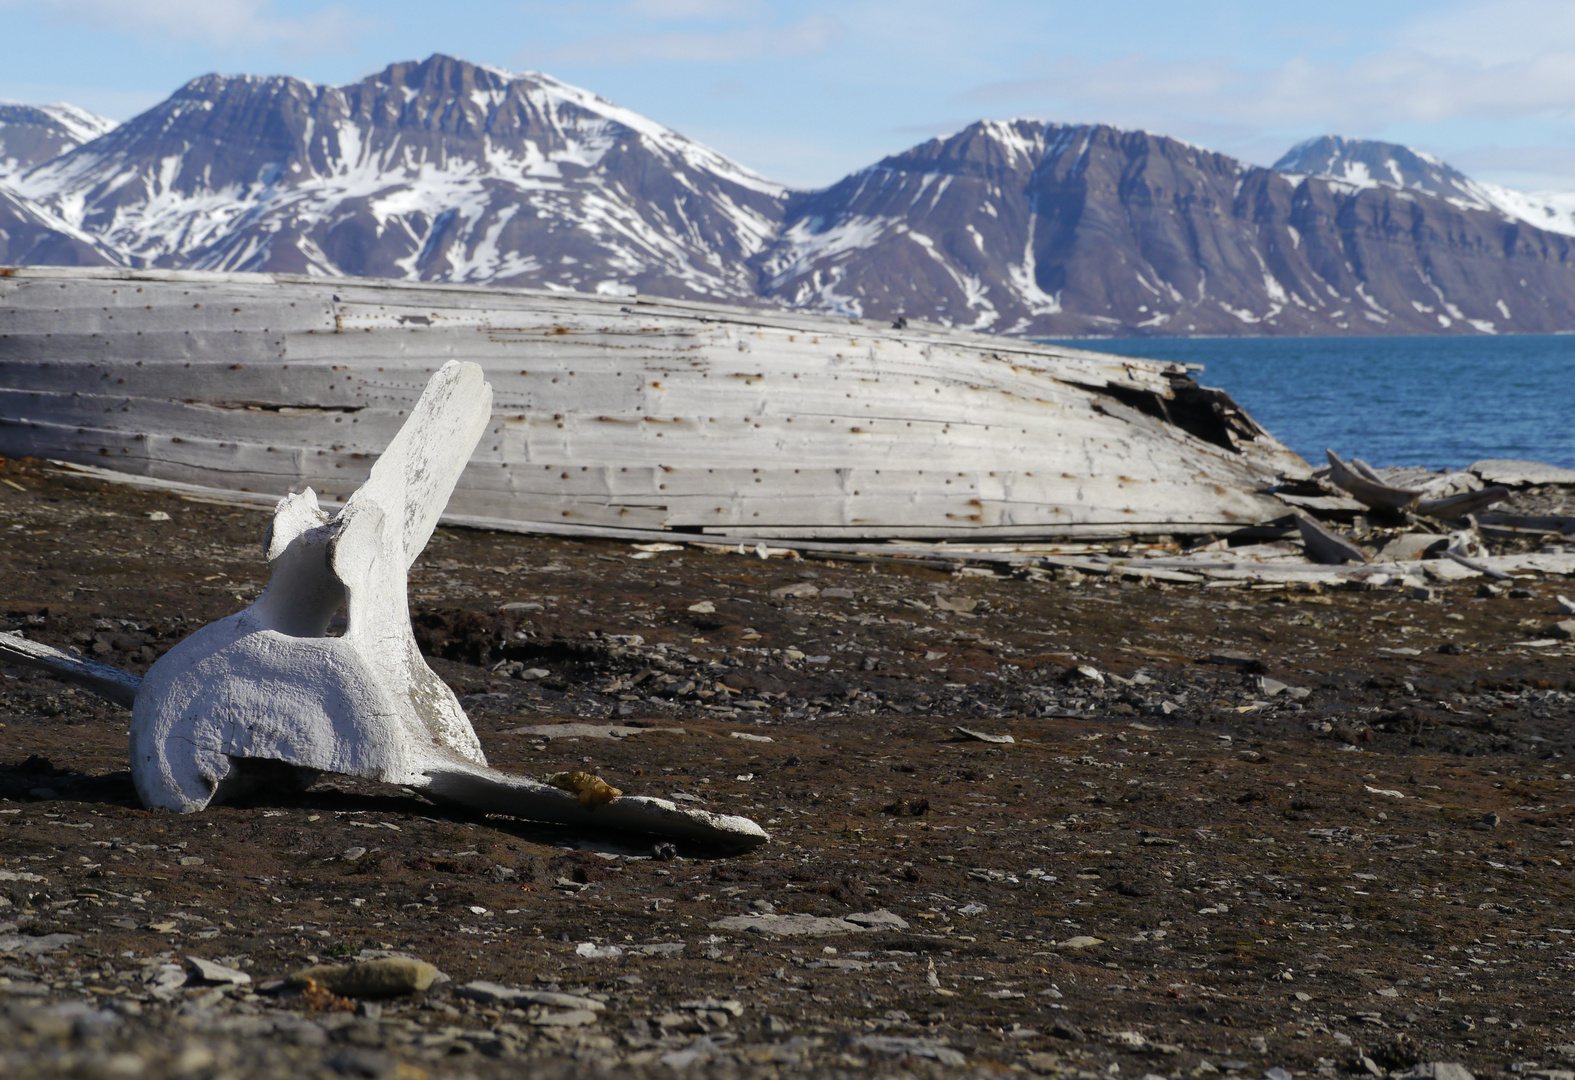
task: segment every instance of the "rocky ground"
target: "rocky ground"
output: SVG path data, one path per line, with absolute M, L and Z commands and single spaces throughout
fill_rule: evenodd
M 343 779 L 183 817 L 141 810 L 125 769 L 127 712 L 22 668 L 0 670 L 0 1057 L 9 1076 L 282 1076 L 751 1075 L 1028 1072 L 1081 1077 L 1380 1076 L 1449 1061 L 1482 1076 L 1557 1074 L 1575 1062 L 1575 779 L 1571 648 L 1544 635 L 1569 582 L 1455 583 L 1420 601 L 1407 592 L 1165 587 L 1074 575 L 1014 577 L 893 562 L 806 561 L 441 529 L 412 575 L 413 620 L 433 666 L 461 695 L 493 765 L 528 775 L 590 770 L 628 793 L 658 794 L 757 819 L 774 841 L 742 858 L 457 812 L 395 788 Z M 0 626 L 140 672 L 180 637 L 252 599 L 264 582 L 260 513 L 58 476 L 12 461 L 0 473 Z M 373 1000 L 286 981 L 308 965 L 391 955 L 427 960 L 448 976 L 424 992 Z

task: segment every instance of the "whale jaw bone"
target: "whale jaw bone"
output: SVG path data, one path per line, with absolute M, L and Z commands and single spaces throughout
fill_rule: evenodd
M 339 772 L 399 784 L 424 783 L 428 767 L 457 762 L 486 766 L 478 738 L 451 690 L 424 664 L 412 634 L 406 597 L 408 568 L 424 547 L 490 416 L 491 390 L 475 364 L 451 362 L 435 373 L 410 416 L 372 469 L 367 481 L 335 516 L 324 513 L 311 489 L 280 500 L 264 544 L 271 571 L 269 585 L 249 608 L 197 631 L 155 663 L 136 694 L 131 735 L 131 770 L 140 797 L 146 805 L 190 813 L 244 790 L 257 770 L 236 761 L 270 760 L 305 770 Z M 343 604 L 348 624 L 343 638 L 324 637 L 331 617 Z
M 426 665 L 414 640 L 408 612 L 407 573 L 428 540 L 490 416 L 491 389 L 474 363 L 449 362 L 435 373 L 408 419 L 358 489 L 335 516 L 324 513 L 311 489 L 280 500 L 264 544 L 271 574 L 267 588 L 250 607 L 196 631 L 154 664 L 135 692 L 130 740 L 131 770 L 139 797 L 148 806 L 190 813 L 262 785 L 304 785 L 322 771 L 353 775 L 424 790 L 434 797 L 489 812 L 559 823 L 647 832 L 737 848 L 751 848 L 770 839 L 752 820 L 684 808 L 662 799 L 619 797 L 599 807 L 584 807 L 573 793 L 488 768 L 477 735 L 450 688 Z M 343 603 L 348 623 L 343 638 L 325 637 L 329 621 Z

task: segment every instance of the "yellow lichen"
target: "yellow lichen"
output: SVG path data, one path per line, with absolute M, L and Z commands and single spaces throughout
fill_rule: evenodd
M 577 794 L 582 807 L 592 809 L 605 804 L 623 794 L 621 790 L 611 786 L 599 777 L 582 771 L 557 773 L 547 779 L 547 783 L 555 787 Z

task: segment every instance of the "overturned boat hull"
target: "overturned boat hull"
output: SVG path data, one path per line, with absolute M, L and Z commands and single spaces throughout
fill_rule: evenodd
M 515 528 L 591 534 L 632 530 L 782 539 L 1056 539 L 1218 531 L 1282 520 L 1288 508 L 1263 490 L 1283 477 L 1307 477 L 1309 467 L 1231 403 L 1172 366 L 933 327 L 894 329 L 872 323 L 645 298 L 250 274 L 24 268 L 0 272 L 0 455 L 54 458 L 213 489 L 280 495 L 309 485 L 331 497 L 357 488 L 437 367 L 451 358 L 480 363 L 495 391 L 493 419 L 449 506 L 453 517 Z

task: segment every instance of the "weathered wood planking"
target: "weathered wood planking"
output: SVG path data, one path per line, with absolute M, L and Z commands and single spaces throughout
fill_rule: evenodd
M 900 331 L 841 320 L 677 302 L 454 286 L 195 273 L 26 268 L 0 278 L 0 453 L 52 457 L 219 489 L 283 493 L 306 485 L 340 496 L 359 485 L 435 369 L 450 358 L 477 362 L 494 388 L 494 417 L 450 506 L 456 514 L 565 527 L 615 527 L 799 538 L 963 537 L 1046 538 L 1229 528 L 1282 518 L 1287 507 L 1259 491 L 1282 476 L 1307 476 L 1306 464 L 1215 396 L 1183 401 L 1173 389 L 1174 366 L 921 326 Z

